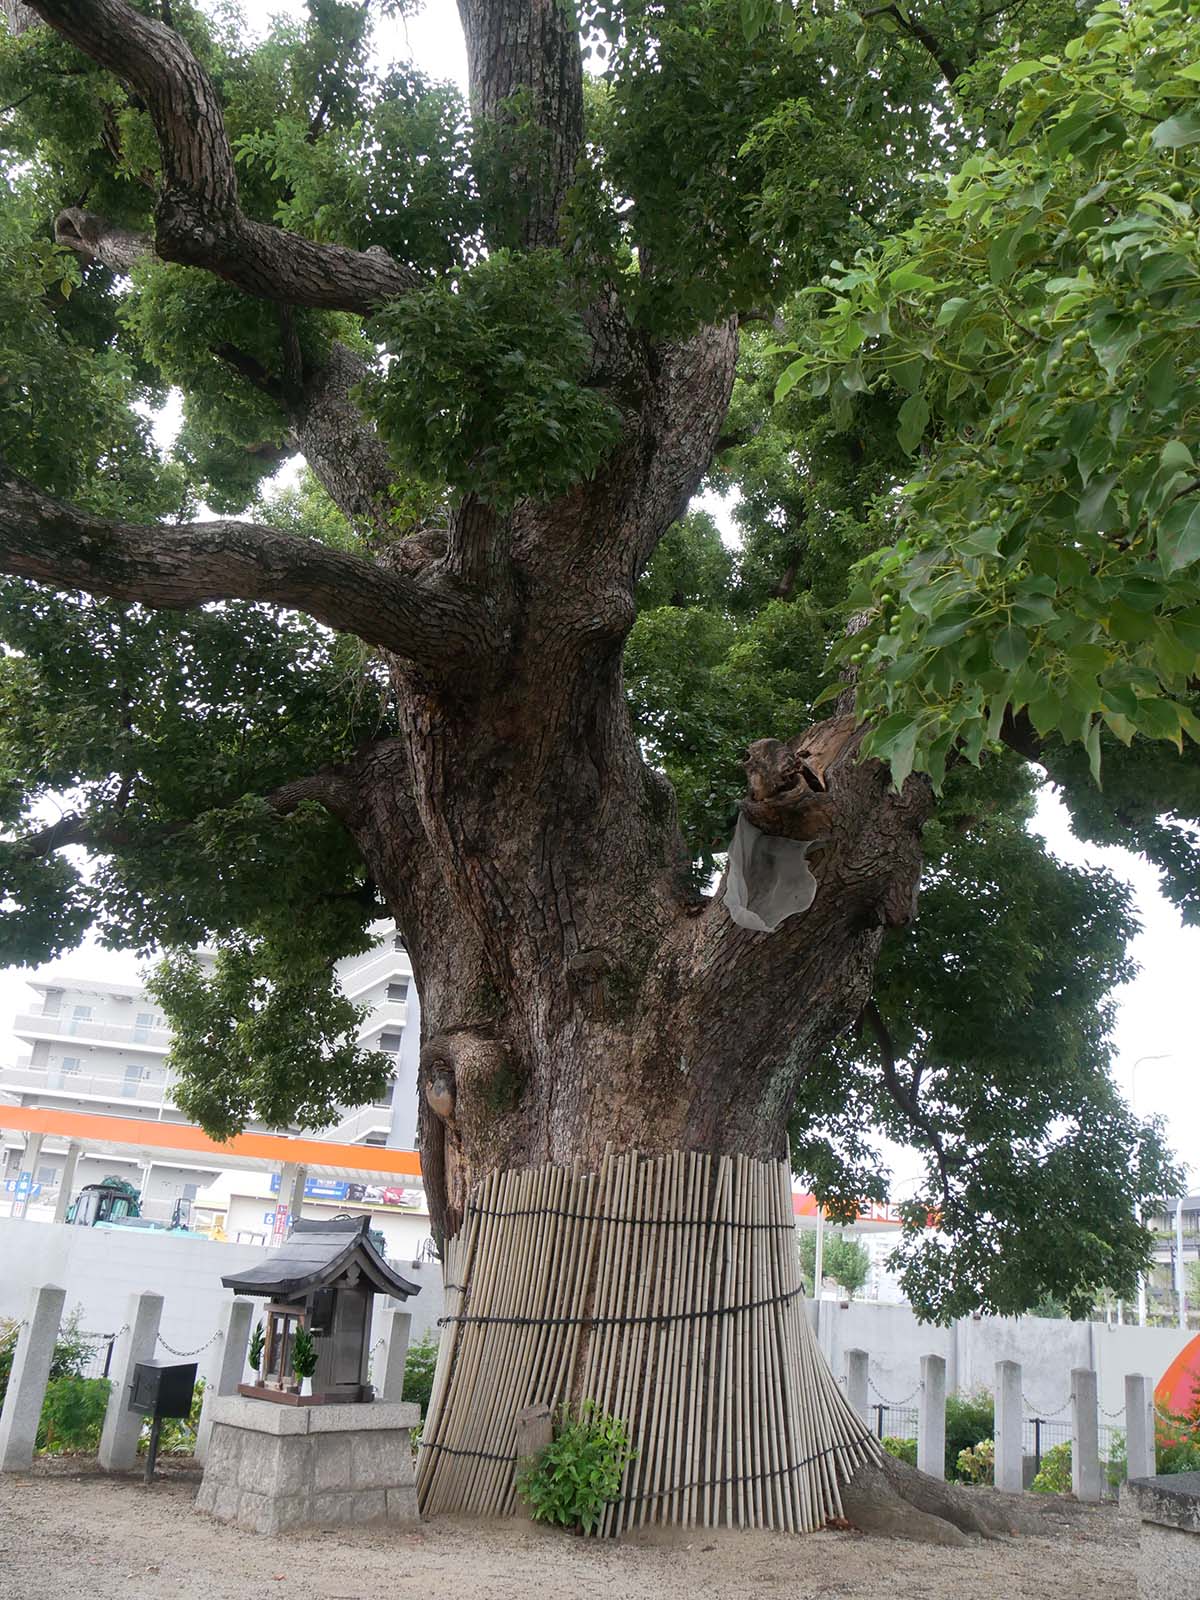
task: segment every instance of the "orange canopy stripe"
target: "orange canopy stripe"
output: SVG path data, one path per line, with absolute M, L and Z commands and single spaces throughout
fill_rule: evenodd
M 194 1125 L 33 1107 L 0 1106 L 0 1129 L 54 1136 L 86 1144 L 120 1144 L 156 1151 L 206 1156 L 219 1164 L 230 1157 L 262 1164 L 264 1168 L 284 1164 L 344 1169 L 406 1177 L 420 1177 L 421 1162 L 416 1151 L 350 1144 L 276 1134 L 242 1133 L 226 1141 L 216 1141 Z

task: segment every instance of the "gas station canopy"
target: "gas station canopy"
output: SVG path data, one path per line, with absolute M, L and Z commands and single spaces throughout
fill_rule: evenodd
M 219 1168 L 264 1172 L 293 1164 L 305 1167 L 310 1176 L 358 1183 L 389 1184 L 420 1177 L 421 1167 L 417 1152 L 370 1145 L 348 1144 L 279 1134 L 243 1133 L 223 1142 L 212 1139 L 197 1126 L 180 1123 L 0 1104 L 0 1133 L 38 1134 L 80 1144 L 90 1152 L 140 1161 L 168 1162 L 183 1157 L 189 1165 L 199 1160 Z

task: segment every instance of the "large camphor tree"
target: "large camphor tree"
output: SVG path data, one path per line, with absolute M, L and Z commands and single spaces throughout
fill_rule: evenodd
M 1147 1253 L 1135 1206 L 1170 1182 L 1159 1134 L 1133 1121 L 1107 1076 L 1112 987 L 1130 974 L 1128 895 L 1110 876 L 1061 864 L 1028 829 L 1039 762 L 1060 786 L 1081 834 L 1144 851 L 1187 918 L 1198 914 L 1200 558 L 1197 40 L 1181 4 L 967 0 L 875 6 L 747 0 L 461 0 L 471 100 L 399 61 L 397 5 L 377 45 L 369 6 L 312 0 L 305 18 L 249 33 L 234 11 L 173 0 L 2 0 L 0 261 L 0 698 L 0 955 L 31 963 L 73 946 L 91 925 L 113 946 L 221 949 L 213 974 L 176 953 L 156 980 L 175 1027 L 181 1105 L 217 1135 L 256 1117 L 315 1127 L 382 1088 L 388 1063 L 355 1047 L 355 1016 L 330 971 L 386 912 L 404 933 L 422 999 L 421 1152 L 436 1233 L 454 1238 L 475 1184 L 492 1169 L 600 1165 L 607 1150 L 777 1159 L 787 1153 L 835 1210 L 886 1191 L 870 1130 L 915 1144 L 928 1162 L 902 1251 L 907 1291 L 927 1315 L 1020 1310 L 1048 1292 L 1083 1312 L 1104 1286 L 1127 1293 Z M 690 502 L 704 484 L 731 493 L 737 548 Z M 173 390 L 183 397 L 175 445 L 159 448 L 149 421 Z M 271 476 L 298 454 L 306 471 L 285 490 Z M 712 884 L 737 822 L 736 872 Z

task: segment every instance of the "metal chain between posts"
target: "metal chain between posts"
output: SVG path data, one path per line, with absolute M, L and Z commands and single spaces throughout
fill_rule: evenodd
M 872 1379 L 868 1375 L 868 1386 L 878 1399 L 889 1409 L 903 1409 L 911 1404 L 912 1400 L 920 1394 L 922 1387 L 920 1382 L 908 1397 L 901 1401 L 890 1400 L 879 1391 Z
M 1067 1400 L 1055 1410 L 1037 1407 L 1022 1390 L 1022 1400 L 1026 1409 L 1036 1417 L 1043 1420 L 1047 1420 L 1060 1415 L 1069 1409 L 1074 1398 L 1073 1394 L 1068 1396 Z
M 204 1343 L 192 1350 L 179 1350 L 170 1345 L 159 1333 L 156 1337 L 158 1343 L 171 1354 L 177 1357 L 184 1358 L 197 1355 L 209 1347 L 218 1339 L 223 1337 L 223 1330 L 218 1328 Z

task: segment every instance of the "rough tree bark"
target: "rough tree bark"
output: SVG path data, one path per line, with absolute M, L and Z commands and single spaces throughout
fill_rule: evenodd
M 422 999 L 420 1146 L 436 1233 L 454 1234 L 470 1187 L 489 1170 L 552 1162 L 597 1165 L 606 1144 L 653 1154 L 678 1149 L 778 1159 L 807 1061 L 862 1012 L 884 930 L 912 916 L 929 793 L 920 779 L 895 794 L 879 764 L 859 758 L 860 730 L 843 714 L 749 751 L 745 815 L 762 831 L 821 842 L 810 859 L 819 885 L 811 907 L 766 935 L 735 926 L 721 900 L 690 889 L 670 785 L 643 761 L 627 710 L 621 664 L 638 574 L 709 468 L 729 399 L 738 345 L 735 325 L 723 322 L 676 344 L 652 343 L 606 302 L 594 307 L 595 381 L 619 394 L 625 435 L 601 473 L 552 504 L 522 503 L 503 518 L 468 498 L 453 511 L 443 537 L 402 540 L 380 564 L 240 522 L 144 529 L 75 512 L 7 473 L 0 487 L 0 571 L 152 605 L 180 607 L 235 594 L 299 608 L 380 648 L 389 664 L 401 732 L 311 788 L 348 829 L 402 929 Z M 178 34 L 116 0 L 34 0 L 33 11 L 129 84 L 150 109 L 164 154 L 154 240 L 122 232 L 81 211 L 59 218 L 60 240 L 123 271 L 141 249 L 206 268 L 260 297 L 367 313 L 414 283 L 412 269 L 383 255 L 314 244 L 244 216 L 215 89 Z M 526 244 L 551 244 L 582 135 L 580 47 L 562 0 L 461 0 L 477 118 L 501 117 L 510 96 L 525 91 L 547 136 L 544 158 L 527 174 Z M 349 398 L 356 358 L 337 350 L 322 371 L 303 374 L 285 396 L 296 441 L 335 500 L 364 529 L 384 532 L 390 519 L 387 454 Z

